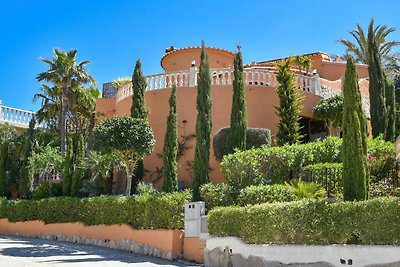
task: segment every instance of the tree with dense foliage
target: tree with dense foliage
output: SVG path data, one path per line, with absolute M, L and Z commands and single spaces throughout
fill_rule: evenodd
M 396 67 L 399 59 L 398 54 L 392 51 L 394 47 L 400 45 L 400 42 L 396 41 L 388 41 L 387 38 L 389 34 L 395 31 L 395 28 L 390 28 L 386 25 L 382 25 L 374 26 L 374 21 L 372 18 L 369 24 L 367 35 L 364 31 L 361 26 L 357 23 L 357 29 L 350 31 L 350 33 L 356 41 L 355 43 L 342 39 L 338 41 L 345 45 L 347 49 L 346 52 L 354 57 L 356 61 L 364 64 L 368 64 L 369 76 L 370 111 L 371 117 L 372 134 L 374 138 L 383 133 L 386 137 L 386 131 L 390 114 L 391 107 L 387 107 L 386 94 L 393 94 L 386 89 L 385 90 L 384 70 L 390 70 Z
M 396 132 L 396 123 L 397 119 L 396 104 L 395 88 L 393 83 L 394 82 L 390 80 L 390 78 L 385 75 L 385 87 L 386 93 L 385 91 L 387 114 L 387 127 L 386 131 L 385 140 L 393 142 L 396 138 L 397 137 Z
M 38 175 L 40 180 L 49 180 L 53 178 L 55 173 L 61 172 L 65 165 L 64 162 L 64 158 L 61 156 L 59 147 L 53 147 L 49 145 L 44 146 L 46 147 L 39 147 L 39 151 L 32 153 L 31 158 L 30 156 L 28 164 L 30 171 L 32 175 Z
M 64 166 L 63 171 L 64 175 L 62 183 L 62 191 L 63 195 L 67 196 L 71 195 L 72 180 L 74 165 L 74 153 L 73 140 L 70 136 L 67 141 L 68 149 L 67 148 L 67 153 L 65 156 Z
M 21 169 L 23 161 L 24 143 L 24 136 L 17 131 L 15 127 L 3 123 L 0 127 L 0 196 L 8 196 L 10 192 L 18 192 L 19 186 L 19 182 Z
M 163 155 L 163 178 L 162 191 L 170 193 L 178 190 L 177 165 L 178 139 L 177 119 L 176 86 L 174 85 L 172 89 L 171 95 L 169 101 L 170 109 L 169 114 L 167 120 L 167 126 L 164 140 Z
M 85 159 L 85 139 L 82 133 L 77 138 L 76 143 L 74 159 L 74 165 L 71 184 L 71 195 L 73 196 L 77 196 L 80 189 L 82 188 L 85 169 L 84 165 Z
M 101 152 L 119 152 L 124 159 L 127 178 L 126 195 L 131 195 L 132 176 L 135 166 L 138 160 L 142 160 L 144 156 L 150 154 L 154 148 L 155 142 L 153 132 L 147 120 L 141 119 L 137 119 L 130 117 L 115 117 L 103 120 L 96 126 L 94 131 L 95 141 L 95 147 Z
M 322 120 L 325 124 L 328 130 L 328 135 L 338 135 L 342 123 L 343 113 L 343 96 L 337 95 L 338 96 L 331 97 L 327 99 L 322 99 L 319 104 L 314 107 L 313 115 L 316 120 Z
M 278 145 L 291 144 L 299 143 L 302 137 L 300 133 L 301 127 L 299 122 L 300 118 L 301 105 L 302 97 L 295 84 L 294 74 L 290 71 L 292 58 L 289 58 L 278 65 L 278 73 L 276 74 L 276 78 L 279 84 L 276 90 L 280 100 L 280 106 L 275 107 L 277 115 L 279 116 L 280 120 L 278 124 L 278 131 L 276 135 L 278 140 Z
M 229 148 L 230 152 L 234 152 L 236 148 L 237 149 L 242 150 L 246 149 L 247 118 L 247 112 L 245 92 L 245 86 L 244 71 L 241 51 L 240 50 L 240 46 L 238 46 L 238 51 L 235 56 L 234 63 L 234 70 L 233 93 L 232 104 L 230 126 L 229 144 Z
M 201 199 L 199 189 L 201 185 L 207 183 L 209 180 L 208 174 L 209 168 L 210 146 L 210 137 L 212 124 L 211 115 L 211 82 L 208 58 L 208 55 L 205 49 L 204 41 L 202 43 L 200 59 L 199 74 L 196 106 L 198 113 L 196 123 L 196 139 L 194 163 L 193 170 L 194 168 L 193 186 L 192 184 L 193 192 L 193 200 L 197 201 Z
M 343 123 L 342 127 L 343 139 L 342 153 L 343 161 L 343 195 L 345 201 L 364 200 L 368 198 L 368 189 L 369 173 L 367 159 L 367 137 L 368 133 L 367 128 L 367 122 L 365 114 L 362 107 L 361 96 L 358 83 L 358 77 L 353 59 L 348 57 L 347 61 L 344 85 L 344 100 Z
M 96 196 L 102 194 L 108 195 L 112 193 L 113 177 L 113 170 L 121 170 L 125 169 L 125 164 L 123 158 L 121 154 L 116 152 L 108 153 L 99 153 L 95 151 L 91 151 L 89 155 L 86 160 L 85 164 L 90 172 L 90 179 L 84 181 L 84 189 L 86 189 L 89 196 Z
M 146 106 L 145 101 L 145 96 L 144 96 L 147 85 L 145 77 L 142 72 L 141 61 L 142 60 L 138 59 L 135 66 L 134 71 L 131 82 L 132 82 L 132 90 L 133 92 L 132 97 L 131 116 L 132 118 L 143 119 L 147 120 L 149 112 Z M 134 172 L 131 192 L 136 193 L 137 184 L 143 179 L 144 173 L 144 165 L 143 160 L 139 160 L 136 165 Z
M 32 176 L 29 170 L 28 163 L 29 158 L 32 154 L 35 149 L 36 145 L 36 134 L 35 125 L 36 121 L 35 118 L 32 118 L 29 124 L 29 127 L 25 135 L 23 147 L 24 151 L 23 152 L 22 167 L 21 165 L 19 184 L 19 193 L 21 198 L 28 198 L 31 196 L 32 188 Z
M 86 60 L 81 62 L 76 62 L 76 57 L 77 51 L 73 49 L 66 52 L 58 49 L 53 49 L 55 55 L 49 59 L 41 58 L 41 61 L 48 64 L 48 70 L 37 75 L 37 79 L 39 82 L 44 81 L 53 85 L 54 90 L 60 91 L 61 95 L 60 100 L 59 125 L 61 141 L 61 155 L 65 156 L 67 141 L 67 117 L 68 105 L 72 102 L 70 98 L 72 93 L 82 86 L 82 84 L 95 83 L 94 79 L 89 75 L 85 67 L 90 61 Z
M 379 44 L 374 34 L 370 34 L 373 32 L 373 24 L 370 24 L 368 32 L 368 41 L 367 45 L 368 51 L 368 60 L 369 82 L 370 104 L 371 122 L 372 132 L 372 136 L 376 137 L 383 133 L 386 137 L 386 132 L 388 125 L 388 115 L 386 103 L 385 75 L 383 71 L 381 54 L 379 52 Z

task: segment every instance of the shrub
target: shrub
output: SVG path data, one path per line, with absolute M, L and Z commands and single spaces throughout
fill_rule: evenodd
M 148 195 L 157 194 L 158 192 L 156 188 L 154 188 L 153 184 L 149 183 L 147 183 L 142 181 L 138 183 L 137 188 L 137 194 L 140 195 Z
M 322 186 L 326 191 L 329 198 L 334 195 L 339 194 L 343 192 L 342 176 L 343 164 L 341 163 L 318 163 L 316 164 L 312 164 L 304 167 L 304 171 L 301 175 L 301 180 L 309 182 L 316 182 L 322 185 Z
M 221 164 L 221 170 L 229 182 L 249 185 L 276 182 L 280 182 L 290 180 L 294 178 L 299 178 L 300 174 L 305 166 L 316 163 L 323 162 L 341 162 L 340 154 L 341 140 L 335 137 L 328 137 L 321 141 L 297 145 L 288 145 L 280 147 L 264 147 L 238 152 L 225 156 Z
M 271 130 L 264 128 L 248 128 L 246 136 L 246 149 L 256 148 L 260 147 L 264 145 L 269 147 L 271 144 Z M 229 141 L 230 127 L 221 128 L 214 136 L 213 143 L 214 155 L 216 159 L 220 161 L 225 155 L 229 154 Z
M 284 202 L 296 200 L 297 198 L 288 188 L 283 185 L 276 184 L 272 185 L 250 186 L 245 188 L 241 190 L 239 195 L 237 199 L 237 204 L 242 206 L 266 203 L 277 202 Z
M 48 182 L 46 182 L 37 187 L 32 193 L 32 198 L 36 200 L 44 198 L 47 198 L 51 196 L 55 197 L 63 195 L 62 194 L 62 188 L 61 184 L 57 183 L 52 183 L 51 186 L 51 194 L 50 191 L 50 183 Z
M 296 197 L 301 198 L 308 198 L 306 199 L 315 198 L 320 198 L 324 196 L 325 196 L 325 190 L 321 188 L 321 185 L 315 182 L 304 182 L 300 179 L 294 179 L 289 182 L 285 182 L 285 185 L 289 191 L 293 193 Z
M 40 220 L 47 224 L 54 223 L 80 222 L 86 225 L 95 225 L 128 224 L 137 229 L 176 229 L 183 228 L 184 224 L 184 220 L 183 205 L 191 199 L 191 194 L 189 190 L 177 193 L 169 194 L 159 194 L 123 197 L 125 196 L 103 196 L 83 199 L 70 197 L 48 198 L 40 200 L 34 200 L 0 201 L 0 214 L 3 218 L 7 218 L 12 222 L 35 220 Z
M 379 198 L 365 201 L 328 203 L 320 200 L 313 200 L 266 204 L 242 207 L 218 207 L 208 213 L 209 234 L 213 236 L 234 236 L 242 238 L 246 243 L 268 244 L 272 243 L 279 244 L 353 244 L 376 245 L 398 245 L 400 238 L 398 227 L 400 223 L 400 198 Z
M 225 183 L 220 184 L 209 183 L 202 185 L 200 188 L 200 195 L 201 197 L 204 201 L 208 210 L 218 206 L 225 206 L 232 205 L 233 201 L 231 195 L 231 190 L 230 186 Z
M 396 157 L 395 147 L 393 143 L 385 141 L 380 137 L 373 139 L 368 139 L 368 162 L 371 178 L 371 183 L 379 182 L 384 180 L 387 183 L 391 184 L 395 187 L 399 186 L 398 185 L 398 177 L 397 173 L 398 167 Z
M 341 163 L 341 150 L 342 142 L 340 138 L 334 137 L 329 137 L 322 140 L 305 144 L 277 147 L 264 147 L 237 152 L 225 156 L 221 163 L 221 170 L 229 183 L 235 184 L 254 185 L 265 183 L 286 181 L 301 178 L 306 166 L 319 163 Z M 371 175 L 371 182 L 382 180 L 389 180 L 393 187 L 397 187 L 398 183 L 398 178 L 395 149 L 393 143 L 387 142 L 380 138 L 368 140 L 368 146 L 369 164 Z

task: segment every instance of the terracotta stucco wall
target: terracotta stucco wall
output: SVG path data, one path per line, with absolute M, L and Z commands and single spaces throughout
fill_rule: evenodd
M 183 240 L 184 234 L 182 230 L 137 230 L 133 229 L 128 225 L 107 225 L 88 226 L 78 223 L 45 224 L 40 221 L 32 221 L 11 223 L 6 219 L 0 219 L 0 233 L 5 234 L 27 234 L 32 236 L 49 234 L 52 235 L 62 234 L 69 237 L 78 236 L 82 237 L 102 240 L 106 239 L 115 241 L 117 242 L 123 240 L 132 240 L 138 243 L 150 245 L 152 247 L 160 249 L 165 252 L 171 252 L 175 254 L 181 254 L 183 250 Z
M 149 117 L 149 121 L 153 129 L 156 141 L 156 146 L 153 153 L 145 158 L 145 168 L 149 171 L 146 176 L 148 180 L 153 172 L 152 181 L 156 178 L 155 170 L 162 167 L 162 159 L 157 155 L 162 153 L 164 136 L 166 128 L 166 120 L 169 110 L 169 105 L 168 100 L 171 92 L 170 88 L 161 90 L 147 91 L 145 94 L 145 100 L 150 112 Z M 266 87 L 248 86 L 246 92 L 248 115 L 248 127 L 269 128 L 274 135 L 277 129 L 276 125 L 279 119 L 275 112 L 274 106 L 278 105 L 279 101 L 278 97 L 273 87 Z M 194 134 L 197 115 L 196 104 L 197 88 L 184 88 L 177 88 L 177 103 L 178 125 L 179 136 Z M 211 138 L 220 128 L 230 126 L 230 119 L 232 96 L 232 87 L 228 86 L 213 86 L 212 91 L 212 129 Z M 184 181 L 186 186 L 191 186 L 191 176 L 187 169 L 187 161 L 193 160 L 194 148 L 186 150 L 182 158 L 178 161 L 179 167 L 178 176 L 180 180 Z M 304 95 L 302 116 L 312 118 L 312 108 L 319 102 L 320 98 L 314 94 L 308 93 L 303 93 Z M 213 170 L 210 174 L 210 179 L 215 182 L 223 182 L 224 178 L 219 170 L 219 163 L 214 159 L 213 150 L 211 147 L 210 158 L 210 165 Z M 121 116 L 130 114 L 130 109 L 132 101 L 131 96 L 117 103 L 115 111 L 115 115 Z M 195 139 L 193 139 L 186 145 L 193 146 Z M 160 179 L 156 184 L 160 187 L 161 181 Z
M 162 60 L 161 64 L 165 71 L 169 71 L 188 70 L 190 67 L 193 60 L 195 60 L 197 66 L 199 66 L 200 60 L 200 53 L 201 49 L 198 47 L 194 47 L 192 48 L 188 48 L 173 52 L 164 56 Z M 234 54 L 225 50 L 209 48 L 205 48 L 208 54 L 209 64 L 210 68 L 225 68 L 231 66 L 233 66 Z

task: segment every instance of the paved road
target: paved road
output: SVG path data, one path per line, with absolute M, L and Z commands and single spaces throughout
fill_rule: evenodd
M 130 267 L 137 266 L 150 267 L 161 266 L 165 267 L 180 266 L 194 266 L 182 263 L 174 262 L 151 257 L 111 249 L 87 245 L 63 242 L 57 242 L 45 240 L 12 236 L 0 235 L 0 267 L 47 267 L 51 266 L 58 267 L 121 267 L 129 266 Z

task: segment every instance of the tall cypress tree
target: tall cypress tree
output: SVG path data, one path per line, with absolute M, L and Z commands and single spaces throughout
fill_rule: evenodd
M 387 113 L 387 123 L 388 123 L 385 135 L 385 140 L 393 142 L 396 138 L 396 109 L 395 90 L 394 85 L 392 81 L 385 75 L 384 74 L 385 84 L 386 107 Z
M 342 153 L 343 161 L 343 195 L 345 201 L 364 200 L 368 198 L 368 187 L 369 173 L 367 163 L 367 137 L 368 133 L 367 126 L 367 121 L 362 107 L 361 96 L 358 83 L 358 77 L 353 59 L 349 57 L 347 60 L 344 85 L 344 105 L 342 131 L 343 137 Z
M 171 95 L 169 101 L 170 109 L 169 114 L 167 120 L 167 126 L 164 140 L 163 155 L 163 179 L 162 192 L 173 192 L 178 190 L 177 169 L 177 160 L 178 138 L 177 121 L 176 98 L 176 86 L 174 85 L 172 89 Z
M 209 168 L 210 142 L 210 137 L 212 124 L 211 117 L 211 82 L 208 58 L 208 55 L 205 50 L 205 45 L 203 40 L 201 50 L 199 72 L 197 100 L 196 106 L 198 113 L 196 123 L 196 139 L 194 163 L 194 175 L 192 189 L 193 187 L 193 200 L 197 201 L 201 199 L 199 189 L 201 185 L 207 183 L 209 180 L 208 174 Z
M 30 173 L 28 166 L 28 162 L 29 158 L 31 155 L 34 148 L 35 136 L 35 131 L 34 127 L 36 122 L 34 118 L 32 118 L 29 124 L 29 126 L 28 130 L 25 135 L 24 146 L 24 156 L 20 172 L 19 187 L 19 193 L 21 198 L 29 198 L 31 194 L 32 186 L 32 176 Z
M 64 176 L 62 182 L 62 191 L 63 195 L 68 196 L 71 194 L 72 178 L 73 172 L 74 152 L 73 145 L 73 141 L 71 137 L 67 139 L 67 147 L 68 145 L 67 152 L 65 157 L 64 166 L 64 173 L 63 171 Z
M 382 67 L 382 62 L 380 54 L 379 47 L 375 38 L 375 32 L 372 24 L 370 24 L 368 31 L 368 50 L 367 57 L 368 61 L 369 79 L 370 108 L 371 119 L 372 136 L 377 138 L 381 133 L 385 135 L 388 124 L 388 120 L 385 96 L 386 91 L 385 88 L 385 84 L 384 73 Z
M 75 157 L 72 176 L 71 189 L 71 195 L 73 196 L 77 196 L 79 191 L 82 187 L 84 174 L 84 169 L 83 165 L 85 158 L 85 140 L 83 134 L 81 134 L 77 137 L 76 144 L 75 153 Z
M 1 143 L 0 144 L 0 196 L 6 196 L 7 190 L 7 167 L 6 167 L 8 159 L 8 141 L 6 141 Z
M 247 120 L 247 112 L 245 94 L 245 81 L 243 73 L 243 66 L 242 55 L 240 50 L 240 46 L 238 46 L 238 51 L 235 56 L 234 63 L 234 71 L 233 92 L 232 105 L 230 126 L 229 145 L 229 151 L 233 153 L 235 149 L 244 150 L 246 149 Z
M 142 72 L 141 61 L 142 60 L 138 59 L 135 66 L 134 71 L 132 78 L 132 89 L 133 93 L 132 96 L 131 117 L 136 118 L 143 119 L 147 119 L 149 113 L 145 103 L 145 99 L 144 96 L 147 85 L 146 80 Z M 134 173 L 132 179 L 133 179 L 131 189 L 131 193 L 136 193 L 137 186 L 138 182 L 142 180 L 144 175 L 144 168 L 143 159 L 137 162 Z
M 280 100 L 280 104 L 279 107 L 275 107 L 276 113 L 280 118 L 278 125 L 278 131 L 276 135 L 278 140 L 278 145 L 291 144 L 299 143 L 302 137 L 300 133 L 301 127 L 299 122 L 300 118 L 300 112 L 302 108 L 301 103 L 302 97 L 295 84 L 294 74 L 290 71 L 292 58 L 289 58 L 278 65 L 278 71 L 276 78 L 279 83 L 279 85 L 276 90 Z

